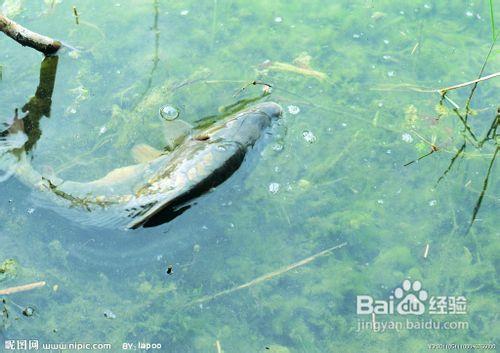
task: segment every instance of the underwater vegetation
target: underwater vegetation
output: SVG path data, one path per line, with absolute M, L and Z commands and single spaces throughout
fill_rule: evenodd
M 167 352 L 365 352 L 426 352 L 430 343 L 493 343 L 498 331 L 498 183 L 498 76 L 455 89 L 442 90 L 498 72 L 498 6 L 491 1 L 465 2 L 397 1 L 175 1 L 55 1 L 33 2 L 9 0 L 0 4 L 4 13 L 20 23 L 72 45 L 47 60 L 7 39 L 0 40 L 0 126 L 11 126 L 16 116 L 32 129 L 27 145 L 33 167 L 68 179 L 86 181 L 102 177 L 110 170 L 133 163 L 132 149 L 143 142 L 159 149 L 165 148 L 160 107 L 175 106 L 180 118 L 202 128 L 257 101 L 272 99 L 284 107 L 284 118 L 270 130 L 269 142 L 252 152 L 242 170 L 175 220 L 161 226 L 129 232 L 83 227 L 36 204 L 30 191 L 12 177 L 0 185 L 0 290 L 41 282 L 47 285 L 0 297 L 0 340 L 36 337 L 42 342 L 110 342 L 118 352 L 123 342 L 158 342 Z M 424 315 L 421 320 L 467 321 L 466 330 L 357 330 L 356 295 L 389 298 L 405 279 L 418 280 L 430 295 L 463 296 L 467 299 L 467 314 Z M 401 319 L 391 315 L 377 314 L 374 321 Z

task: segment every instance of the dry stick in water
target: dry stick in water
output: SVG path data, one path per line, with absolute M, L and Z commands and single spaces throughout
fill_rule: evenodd
M 459 84 L 440 89 L 430 89 L 417 87 L 410 84 L 381 85 L 377 87 L 370 88 L 370 90 L 381 91 L 393 91 L 398 89 L 405 90 L 410 90 L 422 93 L 438 93 L 443 95 L 449 91 L 457 89 L 471 85 L 479 82 L 484 81 L 500 76 L 500 71 L 492 74 Z M 459 107 L 453 102 L 445 97 L 455 108 Z
M 218 297 L 235 292 L 236 291 L 250 287 L 271 279 L 278 276 L 290 271 L 294 269 L 305 265 L 315 260 L 319 257 L 323 256 L 328 255 L 334 250 L 339 249 L 347 245 L 347 241 L 336 246 L 329 248 L 307 258 L 295 263 L 264 275 L 244 284 L 222 291 L 213 295 L 205 296 L 197 300 L 190 302 L 186 306 L 204 303 L 205 302 L 210 301 Z
M 11 20 L 0 13 L 0 30 L 23 46 L 28 46 L 47 55 L 55 54 L 59 50 L 62 45 L 59 41 L 53 39 L 31 31 Z
M 439 93 L 443 94 L 451 90 L 457 89 L 483 81 L 488 80 L 495 77 L 500 76 L 500 72 L 497 72 L 490 75 L 485 76 L 474 80 L 459 84 L 441 89 L 438 90 Z
M 37 282 L 25 285 L 7 288 L 7 289 L 0 290 L 0 295 L 7 295 L 14 294 L 14 293 L 27 291 L 41 287 L 45 286 L 46 285 L 46 281 L 39 281 L 41 282 Z

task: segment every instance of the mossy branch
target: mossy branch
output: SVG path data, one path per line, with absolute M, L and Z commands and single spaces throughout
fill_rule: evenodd
M 62 45 L 61 42 L 45 36 L 34 32 L 27 29 L 0 13 L 0 31 L 4 32 L 8 36 L 16 41 L 21 45 L 30 47 L 47 55 L 55 54 L 59 50 Z

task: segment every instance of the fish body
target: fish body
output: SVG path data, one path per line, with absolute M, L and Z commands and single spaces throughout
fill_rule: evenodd
M 253 146 L 273 120 L 281 116 L 282 110 L 278 104 L 270 102 L 258 104 L 189 137 L 171 153 L 163 154 L 149 161 L 113 170 L 101 179 L 88 182 L 65 181 L 60 179 L 48 180 L 34 171 L 28 163 L 20 163 L 17 172 L 28 183 L 36 185 L 38 189 L 48 191 L 55 204 L 66 203 L 66 209 L 84 209 L 91 214 L 85 213 L 87 221 L 82 222 L 103 226 L 117 225 L 132 229 L 148 224 L 154 217 L 166 212 L 172 216 L 188 202 L 221 183 L 231 176 L 241 165 L 248 150 Z M 72 215 L 72 219 L 83 217 Z

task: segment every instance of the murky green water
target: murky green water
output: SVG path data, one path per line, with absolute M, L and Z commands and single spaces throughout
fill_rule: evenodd
M 117 353 L 125 342 L 160 343 L 162 352 L 218 352 L 217 341 L 223 352 L 426 352 L 433 343 L 493 343 L 498 337 L 498 214 L 499 198 L 498 167 L 493 164 L 475 223 L 466 235 L 497 145 L 490 139 L 478 150 L 468 132 L 467 148 L 437 184 L 464 141 L 463 126 L 449 101 L 439 107 L 440 95 L 429 91 L 476 78 L 492 44 L 489 1 L 236 1 L 24 1 L 10 16 L 31 29 L 49 34 L 80 50 L 65 49 L 42 70 L 50 77 L 57 74 L 52 99 L 38 105 L 31 100 L 39 84 L 42 56 L 2 36 L 0 43 L 0 123 L 11 121 L 15 110 L 29 102 L 31 121 L 36 121 L 30 153 L 33 166 L 68 179 L 85 181 L 101 177 L 114 168 L 133 163 L 129 150 L 139 142 L 162 148 L 160 107 L 167 103 L 179 108 L 181 118 L 190 122 L 218 113 L 219 107 L 262 95 L 262 84 L 238 90 L 255 79 L 273 85 L 270 99 L 281 104 L 287 113 L 262 148 L 254 152 L 236 174 L 174 221 L 157 227 L 128 232 L 83 226 L 35 203 L 32 191 L 14 177 L 0 184 L 0 262 L 12 258 L 17 264 L 13 274 L 0 276 L 0 289 L 43 280 L 46 287 L 7 296 L 0 328 L 1 340 L 38 338 L 41 342 L 110 342 Z M 466 297 L 466 314 L 422 315 L 357 315 L 356 297 L 363 294 L 386 300 L 405 279 L 419 280 L 430 296 Z M 499 79 L 480 82 L 471 102 L 470 128 L 480 141 L 497 114 Z M 467 322 L 468 328 L 446 329 L 359 330 L 359 321 L 407 320 L 419 321 Z M 464 111 L 470 86 L 447 94 Z M 497 46 L 493 49 L 483 75 L 498 71 L 500 63 Z M 304 264 L 297 262 L 344 242 L 345 246 Z M 21 314 L 26 305 L 36 308 L 31 318 Z M 439 149 L 416 163 L 404 165 L 432 151 L 432 144 Z M 77 6 L 80 24 L 76 25 L 72 6 Z M 231 290 L 262 276 L 267 276 L 240 289 Z M 173 265 L 173 274 L 166 274 L 168 265 Z

